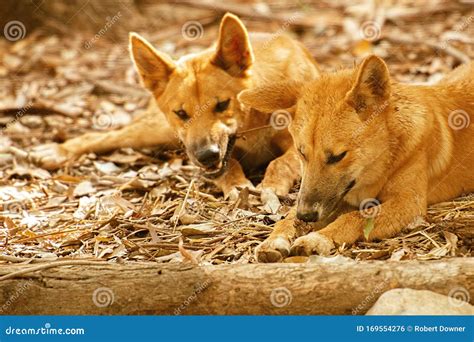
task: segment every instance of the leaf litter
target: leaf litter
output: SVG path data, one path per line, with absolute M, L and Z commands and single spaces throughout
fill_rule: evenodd
M 297 187 L 283 200 L 274 198 L 266 208 L 259 202 L 259 191 L 244 189 L 236 201 L 226 201 L 216 187 L 201 177 L 198 169 L 189 163 L 183 151 L 123 148 L 104 155 L 87 154 L 69 162 L 58 171 L 50 172 L 40 168 L 28 159 L 28 149 L 39 144 L 63 141 L 89 131 L 105 131 L 121 127 L 132 121 L 134 116 L 145 110 L 150 97 L 140 86 L 129 60 L 125 40 L 116 43 L 101 38 L 91 50 L 82 48 L 86 37 L 33 34 L 16 43 L 0 41 L 0 70 L 2 87 L 0 101 L 0 225 L 1 263 L 50 261 L 60 259 L 169 263 L 186 261 L 196 264 L 255 263 L 254 248 L 269 235 L 275 222 L 284 216 L 295 202 Z M 376 53 L 388 59 L 392 74 L 400 81 L 433 83 L 467 57 L 474 58 L 473 37 L 474 24 L 458 27 L 463 18 L 474 18 L 474 10 L 459 3 L 454 11 L 447 2 L 439 1 L 436 8 L 420 3 L 417 8 L 398 3 L 382 13 L 369 11 L 365 2 L 355 5 L 325 5 L 310 11 L 283 2 L 279 8 L 267 8 L 266 11 L 300 11 L 298 37 L 313 53 L 324 69 L 333 69 L 342 64 L 348 66 L 368 53 Z M 290 257 L 286 262 L 344 262 L 349 259 L 362 260 L 425 260 L 473 255 L 474 235 L 474 195 L 467 196 L 431 206 L 426 217 L 418 219 L 399 236 L 379 242 L 359 242 L 351 246 L 341 245 L 328 260 L 315 257 Z M 178 56 L 208 45 L 217 32 L 217 17 L 208 27 L 210 35 L 195 45 L 177 35 L 157 37 L 153 42 Z M 381 35 L 373 40 L 361 39 L 356 30 L 367 17 L 370 12 L 381 29 Z M 248 21 L 252 31 L 278 31 L 282 21 Z M 449 49 L 438 49 L 444 42 L 449 42 Z M 186 9 L 176 14 L 186 17 Z M 210 8 L 209 15 L 219 16 Z M 431 41 L 439 35 L 440 41 Z M 181 28 L 175 23 L 177 33 Z

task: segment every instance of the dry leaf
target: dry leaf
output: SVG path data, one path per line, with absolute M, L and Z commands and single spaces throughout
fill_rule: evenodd
M 78 197 L 79 197 L 91 194 L 96 192 L 96 190 L 95 188 L 90 181 L 83 181 L 76 186 L 73 192 L 73 196 Z
M 178 247 L 179 251 L 184 259 L 189 261 L 195 265 L 198 265 L 199 263 L 197 259 L 187 250 L 184 248 L 184 244 L 182 238 L 179 239 Z

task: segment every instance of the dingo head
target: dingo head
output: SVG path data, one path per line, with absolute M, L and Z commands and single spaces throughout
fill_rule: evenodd
M 222 20 L 216 46 L 200 53 L 186 56 L 175 62 L 167 55 L 154 49 L 146 40 L 133 32 L 130 36 L 130 47 L 132 58 L 144 86 L 151 91 L 161 109 L 183 143 L 190 158 L 194 163 L 204 168 L 210 177 L 216 177 L 223 173 L 232 151 L 236 133 L 243 116 L 236 98 L 238 93 L 249 86 L 249 70 L 253 62 L 253 54 L 245 27 L 236 16 L 227 13 Z
M 387 152 L 391 139 L 388 133 L 385 119 L 388 112 L 394 110 L 390 104 L 391 89 L 389 73 L 384 61 L 375 56 L 370 56 L 355 70 L 347 70 L 325 75 L 304 85 L 297 83 L 275 84 L 242 92 L 239 97 L 242 103 L 257 109 L 275 110 L 281 108 L 296 106 L 295 118 L 289 127 L 295 146 L 299 152 L 303 167 L 303 177 L 298 198 L 297 218 L 310 222 L 328 218 L 343 199 L 353 205 L 358 205 L 363 199 L 377 195 L 367 190 L 385 176 L 389 170 L 390 156 Z

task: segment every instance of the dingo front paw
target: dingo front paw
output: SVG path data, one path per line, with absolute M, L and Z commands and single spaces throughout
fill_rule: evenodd
M 44 169 L 53 170 L 57 169 L 63 165 L 70 157 L 67 152 L 59 144 L 53 143 L 49 143 L 51 144 L 46 144 L 35 147 L 29 152 L 31 160 L 37 164 Z
M 256 257 L 259 262 L 268 263 L 281 261 L 289 255 L 290 249 L 290 244 L 289 240 L 281 236 L 273 238 L 270 237 L 266 240 L 260 245 L 256 248 Z
M 333 241 L 325 236 L 317 232 L 312 232 L 299 238 L 295 240 L 295 241 L 291 248 L 290 254 L 297 256 L 309 256 L 313 254 L 326 255 L 330 254 L 331 250 L 335 248 Z

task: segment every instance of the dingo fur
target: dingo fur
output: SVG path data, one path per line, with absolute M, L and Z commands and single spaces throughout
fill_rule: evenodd
M 452 199 L 462 194 L 474 191 L 474 62 L 457 68 L 436 85 L 430 86 L 400 84 L 391 80 L 388 69 L 383 60 L 375 56 L 369 56 L 355 70 L 344 70 L 322 76 L 311 82 L 291 82 L 271 84 L 242 92 L 239 97 L 241 102 L 256 109 L 274 110 L 291 106 L 296 108 L 295 118 L 289 128 L 302 163 L 302 181 L 296 209 L 285 219 L 279 222 L 270 236 L 257 250 L 257 259 L 263 262 L 274 262 L 290 255 L 328 254 L 334 246 L 364 240 L 372 241 L 391 237 L 397 234 L 417 217 L 426 214 L 427 205 Z M 308 227 L 301 222 L 309 222 L 309 234 L 303 235 Z
M 319 77 L 319 70 L 308 51 L 298 42 L 284 35 L 258 34 L 248 35 L 246 28 L 236 16 L 227 13 L 222 19 L 217 44 L 204 51 L 186 56 L 174 62 L 169 56 L 154 49 L 145 39 L 134 33 L 130 34 L 130 45 L 131 55 L 143 85 L 153 94 L 153 101 L 147 114 L 137 119 L 134 123 L 119 130 L 102 133 L 90 133 L 70 140 L 60 145 L 47 145 L 35 150 L 33 156 L 47 168 L 55 168 L 71 157 L 88 152 L 103 152 L 123 147 L 132 147 L 136 148 L 168 144 L 177 145 L 179 139 L 184 145 L 191 161 L 203 169 L 206 176 L 215 180 L 226 196 L 239 187 L 253 186 L 243 172 L 269 164 L 262 185 L 264 189 L 271 189 L 276 195 L 285 195 L 299 176 L 299 161 L 288 130 L 268 128 L 257 130 L 253 129 L 269 125 L 272 112 L 258 112 L 252 108 L 242 108 L 236 97 L 242 90 L 257 87 L 267 82 L 277 82 L 290 79 L 298 82 Z M 239 132 L 245 132 L 245 139 L 239 139 Z

